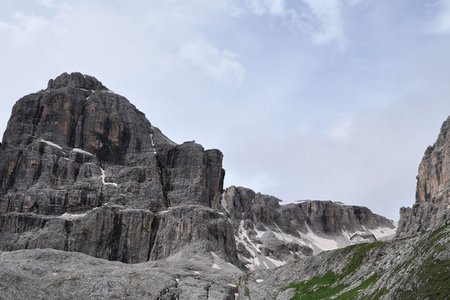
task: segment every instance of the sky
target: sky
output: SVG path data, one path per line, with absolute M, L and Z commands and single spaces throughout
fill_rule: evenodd
M 286 203 L 306 199 L 330 200 L 369 207 L 373 211 L 397 221 L 399 208 L 414 204 L 417 169 L 426 148 L 435 142 L 441 125 L 450 112 L 450 0 L 164 0 L 0 0 L 0 135 L 4 132 L 13 105 L 22 96 L 46 88 L 47 81 L 64 72 L 80 72 L 94 76 L 110 89 L 126 97 L 142 111 L 151 122 L 177 143 L 194 140 L 207 148 L 219 148 L 224 154 L 225 186 L 242 186 L 280 198 Z

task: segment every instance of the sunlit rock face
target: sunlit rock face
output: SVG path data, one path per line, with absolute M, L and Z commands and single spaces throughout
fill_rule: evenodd
M 443 123 L 436 143 L 432 146 L 428 147 L 420 164 L 417 179 L 416 200 L 412 208 L 401 208 L 400 213 L 401 217 L 397 234 L 399 236 L 405 236 L 414 235 L 420 232 L 429 231 L 438 228 L 450 220 L 450 118 Z

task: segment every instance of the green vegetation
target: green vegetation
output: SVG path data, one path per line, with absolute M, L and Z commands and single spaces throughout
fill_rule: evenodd
M 353 274 L 356 270 L 362 263 L 367 253 L 371 250 L 382 246 L 384 242 L 377 241 L 379 242 L 360 244 L 351 246 L 349 247 L 354 247 L 354 253 L 352 258 L 347 267 L 340 276 L 342 278 L 346 277 L 348 275 Z
M 437 260 L 437 255 L 445 250 L 448 252 L 450 240 L 444 242 L 449 233 L 450 224 L 447 224 L 432 232 L 429 237 L 421 242 L 418 248 L 419 255 L 427 257 L 415 272 L 415 275 L 413 279 L 416 283 L 413 288 L 407 291 L 402 291 L 398 296 L 402 299 L 434 299 L 432 300 L 448 299 L 450 292 L 450 259 Z
M 356 299 L 356 298 L 360 291 L 367 289 L 367 288 L 378 280 L 379 276 L 378 274 L 375 274 L 370 277 L 364 281 L 358 286 L 342 294 L 336 298 L 337 300 Z
M 404 289 L 393 296 L 397 299 L 427 299 L 440 300 L 449 299 L 450 291 L 450 259 L 446 252 L 450 251 L 450 223 L 431 233 L 424 235 L 407 255 L 406 260 L 397 264 L 391 274 L 394 280 L 400 280 Z M 348 259 L 348 263 L 339 275 L 330 271 L 324 275 L 316 276 L 305 281 L 293 283 L 285 288 L 295 288 L 296 294 L 292 299 L 310 300 L 329 299 L 345 300 L 350 299 L 357 299 L 378 300 L 388 293 L 387 289 L 381 288 L 374 291 L 369 295 L 362 297 L 361 293 L 377 282 L 381 274 L 374 274 L 361 282 L 355 287 L 350 285 L 350 278 L 361 266 L 370 251 L 381 246 L 382 242 L 365 244 L 358 244 L 334 251 L 328 257 L 328 265 L 335 265 L 339 259 Z M 409 271 L 400 278 L 395 276 L 399 271 L 405 268 Z
M 322 276 L 314 277 L 307 281 L 296 283 L 291 284 L 286 288 L 292 288 L 296 289 L 296 295 L 291 300 L 311 300 L 328 299 L 332 296 L 340 292 L 346 288 L 346 285 L 334 285 L 338 280 L 338 276 L 333 272 L 329 272 Z
M 339 281 L 340 277 L 333 272 L 329 272 L 324 275 L 311 278 L 310 280 L 298 283 L 293 283 L 286 288 L 292 288 L 296 289 L 297 293 L 291 300 L 312 300 L 329 299 L 334 296 L 339 300 L 356 299 L 359 292 L 364 290 L 378 280 L 379 276 L 377 273 L 373 275 L 354 288 L 343 293 L 341 292 L 350 286 L 347 284 L 340 284 Z
M 354 273 L 362 263 L 365 257 L 369 251 L 383 245 L 382 241 L 375 243 L 371 243 L 354 245 L 340 250 L 335 254 L 341 256 L 345 253 L 346 254 L 352 253 L 353 255 L 350 261 L 341 274 L 336 274 L 333 272 L 329 272 L 321 276 L 317 276 L 305 281 L 290 284 L 285 288 L 294 288 L 296 291 L 296 295 L 291 299 L 296 300 L 312 300 L 329 299 L 333 296 L 340 300 L 355 299 L 360 291 L 362 291 L 377 281 L 379 277 L 376 273 L 362 282 L 358 286 L 343 293 L 341 293 L 351 285 L 340 283 L 345 277 Z

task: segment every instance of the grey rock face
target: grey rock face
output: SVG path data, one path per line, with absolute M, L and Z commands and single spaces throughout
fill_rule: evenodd
M 222 205 L 227 211 L 234 226 L 239 256 L 242 262 L 250 268 L 259 268 L 266 266 L 281 265 L 293 259 L 309 256 L 324 250 L 330 250 L 349 245 L 349 234 L 361 231 L 374 230 L 381 234 L 381 229 L 388 230 L 394 232 L 395 227 L 392 221 L 371 212 L 368 208 L 356 206 L 349 206 L 329 201 L 304 201 L 300 203 L 281 205 L 281 200 L 272 196 L 264 195 L 242 187 L 229 187 L 222 195 Z
M 118 206 L 105 205 L 86 214 L 65 214 L 59 217 L 31 214 L 12 213 L 0 215 L 0 249 L 9 251 L 21 249 L 48 248 L 85 253 L 95 257 L 131 263 L 162 259 L 170 256 L 182 250 L 189 245 L 200 245 L 199 249 L 215 252 L 226 260 L 238 265 L 232 227 L 225 218 L 214 210 L 200 206 L 182 206 L 155 214 L 148 210 L 132 209 Z
M 324 252 L 314 256 L 303 258 L 274 270 L 259 270 L 239 277 L 239 299 L 291 299 L 295 294 L 298 299 L 309 298 L 304 295 L 309 292 L 309 296 L 316 291 L 319 299 L 373 299 L 374 295 L 376 299 L 447 299 L 450 292 L 448 267 L 450 263 L 450 224 L 439 229 L 411 238 L 396 239 L 388 242 L 355 245 L 342 249 Z M 303 286 L 298 292 L 290 285 Z
M 199 241 L 199 234 L 215 232 L 202 238 L 205 249 L 223 248 L 222 254 L 227 261 L 237 261 L 235 251 L 232 232 L 221 216 L 208 211 L 219 206 L 224 174 L 222 167 L 222 153 L 217 150 L 204 150 L 202 146 L 191 142 L 178 145 L 171 141 L 147 120 L 126 98 L 113 93 L 95 78 L 77 73 L 64 74 L 49 82 L 47 89 L 24 97 L 15 104 L 0 149 L 0 250 L 6 250 L 45 247 L 86 253 L 98 257 L 132 263 L 167 257 L 182 247 Z M 157 213 L 173 207 L 198 204 L 196 208 L 184 208 L 190 217 L 181 225 L 168 219 L 179 211 L 174 210 L 164 216 Z M 170 237 L 172 245 L 162 249 L 161 236 Z M 72 220 L 74 214 L 87 214 Z M 64 219 L 68 213 L 71 217 Z
M 416 200 L 411 210 L 402 209 L 400 212 L 401 218 L 397 234 L 399 236 L 407 236 L 434 229 L 444 224 L 450 219 L 450 124 L 450 118 L 443 123 L 440 133 L 436 142 L 433 146 L 428 147 L 420 164 L 417 179 Z
M 154 238 L 154 244 L 150 256 L 150 260 L 156 260 L 168 257 L 172 254 L 178 252 L 188 245 L 197 245 L 208 244 L 207 247 L 199 247 L 214 252 L 222 257 L 227 258 L 227 261 L 239 266 L 236 251 L 236 247 L 233 228 L 226 218 L 220 214 L 215 210 L 201 206 L 195 205 L 188 206 L 182 206 L 170 209 L 166 212 L 160 212 L 157 216 L 157 222 L 158 229 Z
M 30 248 L 50 248 L 68 251 L 82 252 L 97 257 L 132 263 L 148 260 L 150 244 L 150 236 L 154 215 L 151 211 L 132 209 L 125 209 L 115 206 L 103 206 L 100 208 L 92 211 L 87 214 L 80 214 L 74 215 L 66 214 L 61 217 L 55 217 L 32 214 L 21 214 L 15 213 L 0 215 L 0 225 L 1 249 L 9 251 Z
M 23 250 L 9 252 L 0 252 L 0 281 L 1 299 L 9 300 L 18 299 L 56 299 L 134 299 L 169 300 L 173 299 L 202 300 L 212 299 L 223 300 L 233 300 L 238 287 L 233 286 L 233 277 L 218 271 L 205 268 L 200 264 L 193 265 L 186 267 L 179 265 L 175 268 L 169 264 L 162 267 L 144 263 L 130 265 L 91 257 L 80 253 L 66 252 L 49 249 Z
M 159 156 L 159 161 L 162 168 L 162 179 L 164 186 L 164 190 L 169 206 L 177 206 L 183 204 L 200 204 L 209 207 L 218 208 L 220 201 L 220 197 L 223 187 L 224 172 L 221 166 L 223 155 L 219 150 L 211 150 L 205 151 L 202 146 L 191 142 L 186 142 L 181 145 L 169 149 Z

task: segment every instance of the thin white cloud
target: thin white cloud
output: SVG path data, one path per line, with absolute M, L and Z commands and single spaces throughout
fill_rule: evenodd
M 45 31 L 50 27 L 50 21 L 42 16 L 31 14 L 27 14 L 16 12 L 13 17 L 13 22 L 9 23 L 5 23 L 3 27 L 8 30 L 11 36 L 12 42 L 14 46 L 19 48 L 27 45 L 33 41 L 37 39 L 37 35 Z
M 53 1 L 55 0 L 35 0 L 35 2 L 48 8 L 55 8 L 56 6 L 55 2 Z
M 433 32 L 436 33 L 445 34 L 450 33 L 450 0 L 441 0 L 436 3 L 436 6 L 438 10 L 438 11 L 437 15 L 432 25 Z
M 246 69 L 236 60 L 236 56 L 233 52 L 226 50 L 220 50 L 203 40 L 197 40 L 183 45 L 180 49 L 179 54 L 181 59 L 200 69 L 202 72 L 216 81 L 227 86 L 237 87 L 241 84 L 245 77 Z
M 285 1 L 283 0 L 246 0 L 247 7 L 248 7 L 253 14 L 261 16 L 267 14 L 276 16 L 280 16 L 284 14 L 285 12 Z
M 340 140 L 344 140 L 350 138 L 353 124 L 353 121 L 350 115 L 346 117 L 342 117 L 333 123 L 329 130 L 328 135 L 331 140 L 339 141 Z
M 341 14 L 341 9 L 343 4 L 341 0 L 303 0 L 304 3 L 308 5 L 317 23 L 316 30 L 313 34 L 313 41 L 318 44 L 327 44 L 333 42 L 337 42 L 340 47 L 345 47 L 346 39 L 343 28 L 343 24 Z

